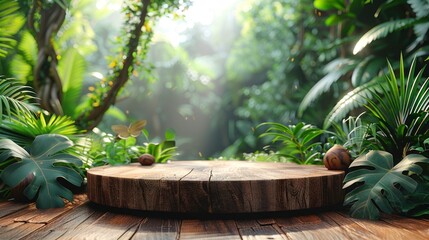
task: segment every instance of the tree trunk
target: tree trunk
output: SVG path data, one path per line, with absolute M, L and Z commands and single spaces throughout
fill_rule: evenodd
M 66 10 L 55 2 L 49 7 L 45 9 L 40 1 L 34 1 L 28 19 L 28 24 L 31 31 L 36 40 L 38 48 L 38 57 L 34 72 L 34 87 L 36 91 L 42 108 L 58 115 L 63 115 L 63 112 L 61 104 L 62 96 L 62 83 L 57 70 L 58 61 L 56 52 L 53 45 L 52 36 L 56 34 L 65 20 Z M 41 16 L 39 21 L 35 20 L 36 11 Z
M 120 90 L 126 83 L 129 79 L 129 76 L 133 69 L 133 65 L 136 51 L 139 45 L 139 41 L 142 34 L 142 28 L 146 20 L 149 4 L 150 6 L 150 0 L 141 0 L 143 5 L 140 11 L 140 15 L 139 20 L 134 26 L 133 31 L 127 45 L 128 49 L 127 53 L 122 63 L 122 69 L 120 69 L 119 74 L 113 82 L 113 84 L 111 88 L 106 94 L 102 100 L 100 105 L 90 110 L 90 112 L 85 112 L 80 115 L 77 119 L 77 123 L 82 126 L 85 126 L 86 130 L 91 130 L 99 124 L 110 106 L 115 104 L 117 96 Z M 81 123 L 86 123 L 84 124 L 80 124 Z

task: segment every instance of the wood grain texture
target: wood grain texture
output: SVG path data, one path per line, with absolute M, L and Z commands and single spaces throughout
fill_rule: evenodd
M 73 208 L 65 210 L 60 216 L 57 211 L 42 211 L 34 208 L 34 204 L 17 203 L 11 204 L 1 204 L 2 210 L 13 209 L 13 213 L 0 217 L 0 239 L 27 239 L 32 240 L 41 239 L 46 240 L 73 239 L 107 239 L 117 240 L 154 239 L 178 240 L 197 239 L 219 239 L 223 240 L 256 239 L 353 239 L 359 240 L 366 239 L 376 240 L 381 239 L 391 239 L 395 240 L 404 239 L 429 239 L 429 219 L 415 219 L 398 216 L 383 215 L 381 220 L 373 221 L 350 218 L 343 210 L 335 211 L 327 211 L 317 210 L 268 214 L 233 214 L 188 218 L 183 215 L 155 213 L 151 213 L 143 211 L 116 209 L 109 208 L 83 201 L 77 201 Z M 41 217 L 35 220 L 37 213 L 41 213 Z
M 189 213 L 251 213 L 284 211 L 332 206 L 342 203 L 343 198 L 342 183 L 344 175 L 344 171 L 329 171 L 322 166 L 305 166 L 286 163 L 277 163 L 234 161 L 174 161 L 167 164 L 155 164 L 151 166 L 141 166 L 139 163 L 121 166 L 104 166 L 90 169 L 87 174 L 88 180 L 88 197 L 90 201 L 107 206 L 151 211 Z

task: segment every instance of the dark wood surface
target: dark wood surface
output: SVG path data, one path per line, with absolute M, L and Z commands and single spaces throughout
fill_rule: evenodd
M 0 239 L 26 239 L 31 240 L 74 239 L 100 239 L 104 240 L 129 239 L 219 239 L 223 240 L 234 239 L 295 239 L 299 240 L 306 239 L 373 239 L 429 239 L 429 219 L 415 219 L 396 216 L 385 216 L 379 221 L 360 220 L 351 218 L 341 209 L 318 209 L 303 211 L 286 212 L 274 214 L 215 215 L 197 215 L 193 216 L 166 214 L 104 207 L 87 201 L 86 195 L 76 195 L 74 203 L 60 209 L 42 210 L 36 209 L 34 204 L 26 204 L 10 202 L 0 202 Z
M 108 206 L 150 211 L 189 213 L 248 213 L 284 211 L 331 206 L 341 204 L 343 199 L 342 183 L 344 176 L 344 171 L 330 171 L 322 166 L 306 166 L 287 163 L 231 161 L 174 161 L 168 164 L 157 164 L 150 166 L 141 166 L 139 163 L 121 166 L 103 166 L 88 170 L 88 196 L 91 201 Z

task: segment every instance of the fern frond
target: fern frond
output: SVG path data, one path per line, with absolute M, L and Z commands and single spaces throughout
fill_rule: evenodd
M 429 15 L 429 2 L 426 0 L 407 0 L 407 2 L 411 7 L 416 15 L 417 18 L 421 18 Z
M 12 114 L 25 113 L 29 113 L 34 107 L 34 105 L 30 104 L 29 101 L 35 99 L 35 95 L 31 88 L 20 84 L 14 79 L 4 78 L 0 76 L 0 121 L 3 119 L 5 114 L 10 117 Z
M 378 39 L 380 39 L 386 37 L 389 33 L 413 26 L 416 24 L 421 22 L 423 20 L 417 19 L 399 19 L 397 20 L 389 21 L 378 25 L 371 29 L 362 36 L 356 44 L 353 50 L 353 54 L 357 54 L 358 53 L 364 48 L 372 42 Z
M 354 69 L 357 63 L 354 59 L 337 59 L 329 63 L 325 68 L 325 72 L 327 72 L 327 75 L 317 82 L 310 90 L 306 95 L 299 106 L 298 113 L 299 116 L 302 116 L 303 112 L 319 97 L 324 93 L 328 91 L 332 85 L 336 82 L 344 75 L 353 69 Z
M 324 124 L 324 129 L 326 129 L 334 123 L 344 119 L 347 114 L 352 110 L 363 106 L 367 103 L 367 99 L 371 99 L 373 91 L 378 91 L 385 78 L 383 77 L 377 77 L 369 82 L 363 85 L 356 88 L 348 93 L 338 102 L 325 119 Z

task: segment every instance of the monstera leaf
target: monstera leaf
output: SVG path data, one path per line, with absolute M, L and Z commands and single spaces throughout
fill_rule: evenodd
M 372 151 L 354 160 L 350 167 L 351 171 L 346 176 L 344 180 L 344 188 L 355 188 L 345 196 L 344 205 L 351 205 L 350 213 L 352 217 L 374 219 L 378 219 L 381 211 L 387 213 L 391 213 L 398 210 L 407 211 L 411 206 L 405 195 L 414 193 L 419 183 L 409 176 L 416 173 L 418 175 L 422 173 L 422 168 L 415 163 L 429 163 L 429 159 L 421 155 L 413 154 L 407 156 L 395 166 L 393 164 L 393 157 L 390 153 L 382 151 Z
M 59 183 L 56 179 L 62 178 L 76 186 L 80 186 L 83 179 L 77 172 L 70 168 L 70 164 L 81 165 L 82 163 L 78 158 L 69 154 L 60 152 L 73 146 L 73 142 L 64 136 L 55 134 L 47 134 L 37 136 L 28 151 L 12 141 L 8 139 L 0 139 L 0 163 L 12 158 L 20 159 L 3 170 L 0 176 L 4 183 L 11 187 L 15 187 L 27 177 L 32 174 L 34 178 L 24 190 L 24 194 L 27 198 L 32 199 L 37 198 L 36 202 L 38 208 L 47 208 L 64 207 L 64 202 L 62 198 L 72 201 L 73 197 L 72 192 Z

